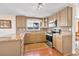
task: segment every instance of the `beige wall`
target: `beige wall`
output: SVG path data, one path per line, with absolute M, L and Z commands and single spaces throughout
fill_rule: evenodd
M 7 15 L 0 15 L 0 20 L 11 20 L 11 25 L 13 26 L 9 29 L 0 29 L 0 37 L 5 37 L 3 36 L 7 37 L 5 36 L 11 36 L 16 34 L 16 25 L 15 16 Z

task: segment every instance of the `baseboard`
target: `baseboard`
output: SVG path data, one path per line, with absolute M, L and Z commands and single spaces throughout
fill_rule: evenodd
M 28 43 L 24 43 L 24 45 L 30 44 L 41 43 L 46 43 L 46 41 L 41 41 L 43 42 L 38 42 Z

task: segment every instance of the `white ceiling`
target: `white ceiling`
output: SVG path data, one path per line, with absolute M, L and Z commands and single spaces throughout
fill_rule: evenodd
M 64 7 L 70 5 L 67 3 L 47 3 L 44 5 L 42 5 L 44 6 L 39 9 L 36 8 L 37 4 L 38 3 L 3 3 L 5 4 L 1 3 L 0 4 L 0 15 L 6 15 L 4 14 L 11 15 L 21 15 L 33 17 L 44 17 L 48 16 L 61 9 Z

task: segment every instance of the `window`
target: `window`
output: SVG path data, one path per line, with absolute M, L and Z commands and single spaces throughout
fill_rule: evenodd
M 37 20 L 32 19 L 34 20 L 30 19 L 32 20 L 28 19 L 27 22 L 27 30 L 30 31 L 36 31 L 40 30 L 40 22 L 37 18 Z

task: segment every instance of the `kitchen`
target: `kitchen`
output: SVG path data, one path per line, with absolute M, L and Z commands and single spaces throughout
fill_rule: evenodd
M 52 49 L 55 48 L 55 50 L 57 50 L 60 54 L 61 52 L 62 56 L 64 55 L 69 56 L 67 55 L 72 55 L 72 7 L 68 5 L 70 4 L 61 4 L 61 5 L 65 5 L 61 7 L 63 8 L 58 7 L 61 8 L 55 12 L 54 11 L 51 15 L 44 17 L 36 17 L 32 16 L 34 17 L 31 16 L 17 15 L 13 17 L 14 16 L 0 16 L 0 19 L 5 19 L 10 20 L 8 19 L 13 19 L 12 22 L 15 23 L 11 25 L 13 26 L 9 28 L 5 30 L 4 25 L 3 26 L 0 24 L 1 31 L 3 31 L 3 27 L 6 34 L 8 30 L 9 29 L 10 31 L 10 28 L 13 28 L 14 32 L 15 32 L 14 34 L 12 30 L 11 33 L 12 31 L 12 36 L 11 38 L 11 34 L 10 32 L 8 36 L 5 34 L 5 37 L 3 33 L 3 35 L 4 36 L 0 36 L 0 40 L 1 38 L 0 42 L 5 42 L 3 43 L 5 44 L 1 43 L 0 54 L 1 55 L 23 55 L 27 56 L 27 54 L 28 51 L 34 51 L 35 48 L 35 50 L 42 49 L 44 47 L 47 48 L 48 47 Z M 48 4 L 50 7 L 50 5 L 57 5 L 57 6 L 60 5 L 59 3 L 58 5 L 56 4 Z M 38 3 L 39 8 L 40 6 L 41 4 L 42 6 L 42 3 Z M 37 46 L 35 47 L 29 45 L 33 45 L 36 44 Z M 26 54 L 24 54 L 24 50 L 26 53 Z M 11 7 L 13 6 L 10 6 L 7 8 Z M 9 5 L 7 4 L 6 4 L 7 6 Z M 37 45 L 39 44 L 41 44 L 41 45 Z M 45 45 L 43 46 L 42 44 L 43 44 Z M 7 46 L 8 48 L 5 47 Z M 12 52 L 7 52 L 10 51 Z M 15 6 L 14 8 L 16 8 Z

